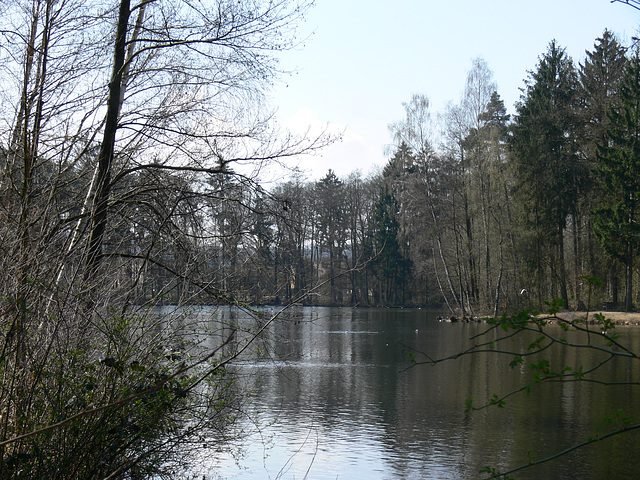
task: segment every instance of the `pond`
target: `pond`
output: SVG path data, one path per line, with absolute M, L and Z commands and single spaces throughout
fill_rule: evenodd
M 234 366 L 240 385 L 254 393 L 249 414 L 243 426 L 246 432 L 241 459 L 217 449 L 197 461 L 198 478 L 217 479 L 374 479 L 461 479 L 484 478 L 478 471 L 489 465 L 502 471 L 561 451 L 592 436 L 611 430 L 603 420 L 620 408 L 633 421 L 640 421 L 640 393 L 637 387 L 626 385 L 606 387 L 598 384 L 566 381 L 534 386 L 529 395 L 524 392 L 508 398 L 504 407 L 465 412 L 465 400 L 472 397 L 476 406 L 487 402 L 495 394 L 508 393 L 533 378 L 529 359 L 513 369 L 508 366 L 513 357 L 493 353 L 469 355 L 433 366 L 419 365 L 411 367 L 409 352 L 421 352 L 435 359 L 461 352 L 471 344 L 470 337 L 489 328 L 485 323 L 440 323 L 436 311 L 420 310 L 323 308 L 298 308 L 289 312 L 266 331 L 272 348 Z M 640 468 L 640 434 L 631 432 L 592 444 L 558 459 L 511 475 L 517 479 L 561 478 L 566 479 L 636 479 Z M 591 365 L 603 357 L 592 351 L 557 348 L 544 352 L 552 366 Z M 639 381 L 638 361 L 618 359 L 603 366 L 599 379 Z M 640 327 L 616 327 L 622 343 L 640 352 Z M 418 362 L 426 358 L 420 353 L 415 353 Z

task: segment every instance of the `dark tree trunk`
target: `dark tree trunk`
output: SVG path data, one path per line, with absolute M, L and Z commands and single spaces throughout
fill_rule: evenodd
M 632 295 L 633 273 L 633 247 L 630 241 L 628 244 L 628 260 L 626 272 L 626 286 L 625 309 L 626 312 L 631 312 L 633 307 L 632 304 Z
M 111 183 L 110 178 L 114 154 L 115 139 L 120 111 L 123 73 L 124 71 L 126 39 L 130 14 L 130 0 L 121 0 L 116 34 L 113 65 L 111 79 L 109 85 L 109 92 L 103 137 L 98 158 L 96 190 L 90 218 L 90 234 L 86 262 L 85 279 L 89 280 L 95 276 L 102 260 L 102 249 L 107 221 L 107 212 Z

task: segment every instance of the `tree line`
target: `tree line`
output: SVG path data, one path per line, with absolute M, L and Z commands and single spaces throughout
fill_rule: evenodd
M 236 183 L 220 184 L 225 200 L 219 210 L 208 212 L 208 221 L 216 225 L 217 238 L 207 246 L 208 275 L 222 291 L 229 288 L 246 301 L 256 303 L 300 303 L 318 305 L 399 306 L 442 306 L 465 315 L 543 306 L 546 300 L 561 298 L 566 307 L 583 309 L 590 300 L 591 306 L 632 309 L 637 283 L 633 270 L 638 250 L 637 211 L 640 171 L 638 50 L 623 46 L 611 32 L 605 31 L 578 66 L 554 40 L 526 79 L 514 116 L 508 114 L 485 61 L 474 59 L 460 102 L 449 106 L 439 118 L 431 111 L 428 97 L 416 94 L 404 106 L 405 118 L 389 126 L 393 137 L 392 155 L 380 173 L 364 178 L 358 171 L 341 179 L 331 170 L 319 181 L 306 181 L 300 172 L 268 191 L 251 191 Z M 586 278 L 602 278 L 602 285 L 586 298 Z M 156 290 L 140 292 L 145 299 Z

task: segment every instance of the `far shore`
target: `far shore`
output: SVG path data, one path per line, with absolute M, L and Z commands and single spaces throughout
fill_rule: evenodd
M 562 311 L 557 313 L 556 316 L 564 320 L 569 321 L 584 320 L 588 316 L 588 324 L 597 324 L 595 317 L 596 314 L 603 314 L 605 318 L 611 321 L 616 325 L 627 325 L 640 326 L 640 312 L 627 312 L 613 311 L 598 310 L 589 312 L 583 311 Z M 438 317 L 439 321 L 450 322 L 485 322 L 489 316 L 458 317 L 454 315 L 452 316 Z M 539 317 L 549 317 L 549 314 L 541 313 Z
M 595 321 L 594 315 L 600 313 L 617 325 L 640 325 L 640 312 L 602 311 L 593 311 L 588 313 L 588 321 Z M 559 312 L 557 316 L 565 320 L 571 321 L 579 319 L 585 319 L 587 312 L 581 311 L 576 311 L 574 312 Z

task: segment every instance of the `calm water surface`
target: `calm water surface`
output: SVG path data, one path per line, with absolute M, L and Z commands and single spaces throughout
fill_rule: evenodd
M 538 386 L 529 395 L 521 394 L 508 399 L 505 407 L 465 413 L 465 399 L 472 397 L 478 406 L 495 394 L 511 391 L 533 375 L 528 365 L 511 370 L 508 365 L 512 358 L 493 354 L 466 356 L 434 366 L 419 366 L 408 369 L 410 349 L 438 358 L 461 351 L 470 345 L 469 337 L 488 328 L 483 324 L 438 323 L 435 312 L 420 310 L 301 308 L 291 312 L 268 331 L 272 351 L 261 350 L 252 359 L 235 366 L 240 385 L 255 392 L 251 413 L 243 425 L 248 435 L 240 459 L 216 450 L 201 460 L 200 469 L 208 479 L 332 479 L 481 479 L 480 469 L 488 465 L 504 470 L 527 462 L 528 454 L 546 457 L 608 428 L 600 423 L 616 409 L 624 409 L 626 415 L 640 422 L 640 393 L 630 386 L 613 387 L 567 382 Z M 560 459 L 513 475 L 518 479 L 640 479 L 640 435 L 633 433 L 594 444 Z M 588 365 L 599 359 L 587 350 L 574 352 L 558 349 L 546 352 L 553 365 Z M 628 360 L 605 364 L 602 375 L 635 382 L 640 379 L 639 367 Z M 640 352 L 640 327 L 617 327 L 623 342 Z

